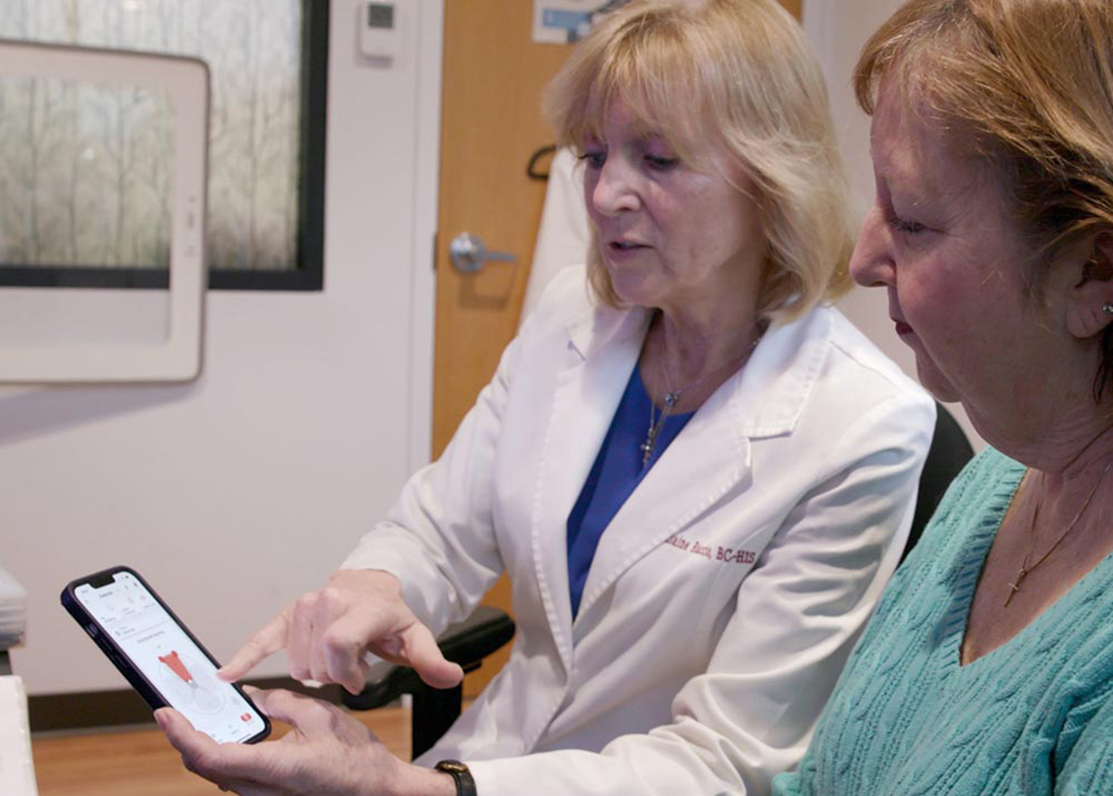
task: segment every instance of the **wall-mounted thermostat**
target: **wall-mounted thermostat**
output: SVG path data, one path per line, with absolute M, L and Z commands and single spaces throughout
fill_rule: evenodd
M 395 3 L 387 2 L 363 2 L 360 7 L 359 34 L 359 49 L 361 54 L 367 57 L 383 59 L 392 59 L 398 55 L 401 34 L 398 29 L 399 17 Z

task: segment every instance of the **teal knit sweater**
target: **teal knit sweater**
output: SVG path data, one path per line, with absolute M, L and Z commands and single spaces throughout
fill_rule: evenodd
M 1025 468 L 990 448 L 974 459 L 948 492 L 920 543 L 895 575 L 837 685 L 799 770 L 775 778 L 773 792 L 785 796 L 910 796 L 920 794 L 963 796 L 1017 794 L 1113 795 L 1113 556 L 1105 559 L 1062 598 L 1001 647 L 962 667 L 960 653 L 969 608 L 985 558 Z

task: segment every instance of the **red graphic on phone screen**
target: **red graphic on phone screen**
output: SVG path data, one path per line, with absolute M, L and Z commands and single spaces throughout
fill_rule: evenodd
M 249 722 L 251 719 L 251 715 L 248 713 L 243 713 L 240 717 L 243 722 Z
M 167 666 L 187 684 L 194 684 L 194 678 L 180 658 L 176 651 L 171 651 L 169 655 L 165 656 L 159 656 L 159 660 Z

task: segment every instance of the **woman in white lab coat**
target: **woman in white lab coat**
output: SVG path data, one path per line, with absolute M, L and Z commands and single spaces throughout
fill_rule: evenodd
M 253 747 L 218 747 L 170 710 L 158 718 L 191 767 L 221 785 L 244 793 L 676 794 L 767 793 L 771 776 L 796 764 L 856 637 L 900 557 L 935 416 L 932 402 L 826 302 L 846 288 L 849 244 L 839 163 L 820 72 L 795 21 L 773 0 L 635 2 L 609 16 L 579 47 L 549 90 L 548 106 L 562 142 L 580 154 L 594 242 L 586 271 L 568 270 L 547 291 L 440 460 L 414 475 L 387 518 L 370 532 L 325 588 L 300 598 L 255 636 L 222 672 L 238 679 L 265 655 L 285 646 L 293 676 L 363 688 L 365 651 L 412 665 L 431 685 L 455 685 L 462 672 L 439 656 L 433 637 L 450 622 L 465 618 L 503 570 L 510 574 L 518 636 L 509 663 L 441 741 L 413 767 L 394 758 L 358 724 L 333 707 L 282 692 L 259 693 L 261 708 L 301 729 L 294 739 Z

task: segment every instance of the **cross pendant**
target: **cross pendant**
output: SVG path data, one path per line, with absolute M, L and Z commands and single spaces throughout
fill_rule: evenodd
M 1029 571 L 1022 567 L 1018 571 L 1017 577 L 1015 582 L 1009 583 L 1010 591 L 1003 607 L 1007 607 L 1014 595 L 1020 591 L 1020 586 Z

